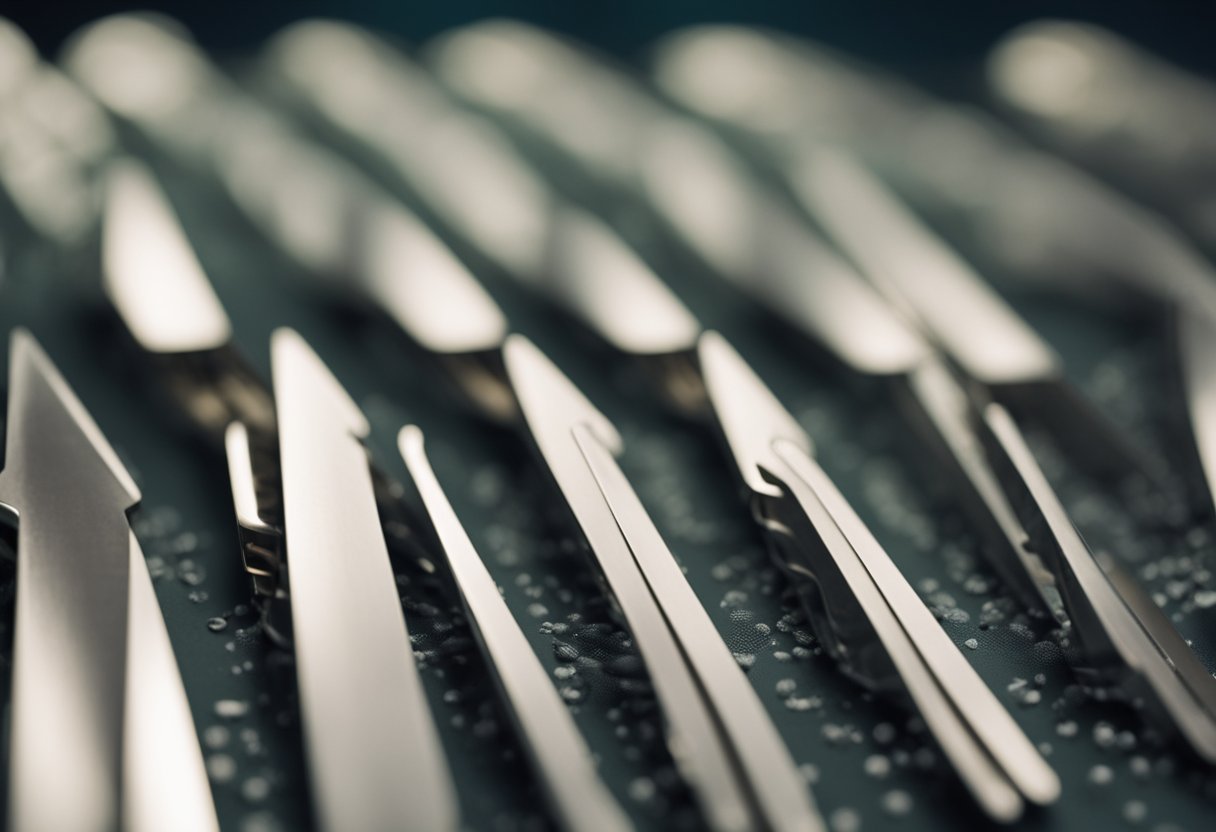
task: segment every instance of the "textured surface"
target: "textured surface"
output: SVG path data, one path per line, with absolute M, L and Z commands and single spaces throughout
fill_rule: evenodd
M 373 425 L 372 450 L 386 470 L 405 479 L 394 439 L 402 423 L 422 427 L 437 475 L 600 761 L 604 776 L 640 825 L 655 829 L 697 828 L 699 822 L 665 752 L 647 682 L 628 639 L 618 628 L 539 471 L 513 434 L 483 423 L 446 394 L 441 374 L 385 320 L 348 310 L 277 257 L 209 186 L 174 174 L 166 182 L 244 346 L 264 372 L 271 329 L 290 324 L 306 336 L 364 409 Z M 888 389 L 849 378 L 804 342 L 672 253 L 661 270 L 705 320 L 731 337 L 812 434 L 822 461 L 977 669 L 1060 773 L 1065 789 L 1061 804 L 1024 820 L 1027 829 L 1106 828 L 1205 829 L 1216 807 L 1216 781 L 1169 746 L 1158 746 L 1128 709 L 1091 702 L 1075 687 L 1048 626 L 1025 617 L 997 583 L 930 466 L 917 454 Z M 270 648 L 248 606 L 222 457 L 182 427 L 142 373 L 102 302 L 91 256 L 54 254 L 6 220 L 0 326 L 29 325 L 129 467 L 145 497 L 133 516 L 180 661 L 225 829 L 307 829 L 308 816 L 290 659 Z M 514 286 L 479 268 L 517 328 L 534 338 L 620 428 L 627 444 L 622 464 L 789 744 L 834 829 L 968 829 L 983 825 L 964 792 L 903 712 L 860 691 L 823 656 L 733 488 L 729 467 L 712 433 L 660 409 L 644 378 Z M 470 828 L 507 830 L 546 827 L 539 800 L 445 578 L 401 561 L 397 581 Z M 1216 662 L 1216 584 L 1212 579 L 1213 525 L 1192 518 L 1181 480 L 1167 493 L 1116 495 L 1081 477 L 1058 450 L 1038 440 L 1035 446 L 1084 535 L 1123 560 L 1144 580 L 1211 668 Z M 1002 284 L 1002 289 L 1062 354 L 1070 376 L 1143 445 L 1172 462 L 1186 460 L 1165 326 L 1149 315 L 1133 319 Z M 6 627 L 11 634 L 11 576 L 4 588 Z

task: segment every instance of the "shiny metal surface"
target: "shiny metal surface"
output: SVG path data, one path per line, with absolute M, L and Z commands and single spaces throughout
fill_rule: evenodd
M 354 139 L 390 164 L 452 231 L 524 283 L 542 287 L 619 346 L 631 352 L 668 353 L 689 347 L 697 330 L 680 304 L 649 277 L 649 268 L 607 224 L 563 200 L 491 123 L 456 107 L 425 73 L 370 33 L 336 22 L 313 21 L 289 28 L 268 46 L 263 64 L 271 86 L 283 98 Z M 598 274 L 611 271 L 617 287 L 606 292 Z M 415 129 L 423 121 L 428 129 Z
M 904 382 L 906 392 L 905 401 L 918 417 L 928 442 L 938 448 L 937 459 L 955 479 L 955 488 L 973 519 L 1002 553 L 989 559 L 995 569 L 1028 608 L 1047 612 L 1062 622 L 1068 619 L 1055 579 L 1038 556 L 1025 547 L 1027 536 L 987 458 L 981 440 L 972 426 L 975 407 L 972 396 L 941 360 L 929 360 L 908 375 Z
M 1205 315 L 1181 307 L 1178 312 L 1178 346 L 1187 411 L 1200 466 L 1207 488 L 1209 501 L 1216 505 L 1216 322 Z
M 98 22 L 75 41 L 65 62 L 78 78 L 118 114 L 129 119 L 182 161 L 217 174 L 232 198 L 278 247 L 311 272 L 360 291 L 427 347 L 456 354 L 497 346 L 504 334 L 501 316 L 464 267 L 435 234 L 354 165 L 308 141 L 286 121 L 252 99 L 225 78 L 191 42 L 153 22 L 130 16 Z M 133 278 L 124 278 L 120 299 L 139 311 L 138 303 L 160 303 L 155 291 L 138 291 Z M 163 80 L 147 90 L 132 78 L 159 77 Z M 127 258 L 149 261 L 153 253 L 137 248 Z M 425 293 L 410 289 L 421 282 L 429 288 Z M 181 328 L 183 321 L 163 323 L 166 328 Z M 151 290 L 185 291 L 155 284 Z M 172 236 L 157 230 L 156 238 Z
M 1112 564 L 1104 569 L 1071 522 L 1024 441 L 1014 420 L 1002 406 L 990 403 L 983 412 L 986 447 L 1030 534 L 1029 545 L 1052 566 L 1069 605 L 1070 619 L 1087 659 L 1117 694 L 1150 711 L 1176 730 L 1198 755 L 1209 762 L 1216 760 L 1216 683 L 1155 604 L 1150 601 Z M 1134 588 L 1130 596 L 1122 595 L 1124 585 Z
M 122 828 L 128 832 L 162 832 L 167 829 L 189 832 L 218 832 L 219 826 L 195 726 L 166 628 L 139 542 L 130 534 L 130 571 L 125 718 L 123 736 Z
M 797 160 L 806 146 L 845 145 L 879 167 L 918 205 L 939 214 L 1007 273 L 1108 301 L 1128 288 L 1138 295 L 1197 305 L 1216 314 L 1216 280 L 1195 247 L 1159 216 L 1079 168 L 1041 150 L 982 112 L 931 98 L 922 91 L 816 43 L 744 27 L 711 25 L 689 28 L 664 39 L 655 51 L 653 78 L 668 95 L 780 161 Z M 801 93 L 810 87 L 818 91 L 813 97 Z M 1035 73 L 1033 61 L 1027 61 L 1027 73 Z M 1175 147 L 1173 139 L 1160 147 Z
M 388 201 L 371 200 L 363 211 L 364 246 L 359 253 L 362 263 L 358 271 L 361 285 L 379 307 L 427 350 L 442 353 L 466 353 L 487 350 L 501 344 L 507 333 L 507 323 L 499 308 L 453 253 L 417 218 Z
M 447 499 L 428 461 L 421 431 L 409 425 L 399 433 L 399 447 L 459 589 L 465 609 L 503 692 L 508 706 L 553 809 L 564 828 L 576 832 L 614 832 L 632 829 L 631 821 L 597 775 L 596 764 L 573 719 L 508 607 Z
M 635 157 L 605 159 L 606 142 L 597 142 L 591 133 L 564 126 L 575 116 L 578 96 L 561 94 L 586 83 L 623 88 L 626 82 L 604 77 L 590 61 L 577 58 L 550 37 L 517 24 L 489 24 L 442 38 L 435 63 L 477 102 L 524 119 L 529 127 L 593 172 L 608 178 L 630 177 L 641 182 L 635 189 L 719 270 L 732 274 L 749 290 L 768 299 L 788 317 L 792 307 L 832 321 L 811 324 L 817 334 L 835 327 L 850 363 L 865 370 L 915 373 L 929 349 L 871 288 L 770 195 L 766 195 L 721 142 L 679 119 L 657 117 L 652 107 L 620 105 L 627 92 L 613 98 L 617 149 L 629 145 Z M 871 603 L 848 629 L 884 630 L 883 648 L 900 652 L 899 685 L 913 689 L 916 706 L 930 711 L 926 718 L 981 803 L 995 817 L 1008 820 L 1021 812 L 1021 798 L 1011 784 L 1016 782 L 1032 799 L 1050 803 L 1059 787 L 1054 775 L 1002 709 L 990 732 L 969 722 L 990 716 L 968 709 L 1000 706 L 935 623 L 931 633 L 917 632 L 936 651 L 949 650 L 956 660 L 948 672 L 969 674 L 965 693 L 979 693 L 978 706 L 953 702 L 938 671 L 952 662 L 934 653 L 931 666 L 903 654 L 915 650 L 904 628 L 922 626 L 930 613 L 913 593 L 916 611 L 905 607 L 893 613 L 877 588 L 863 581 L 861 586 L 841 585 L 841 593 L 870 592 Z M 776 451 L 779 441 L 791 443 L 809 457 L 811 440 L 727 342 L 712 331 L 700 337 L 695 356 L 710 407 L 744 480 L 762 505 L 787 497 L 788 490 L 767 473 L 789 467 Z M 607 468 L 611 456 L 596 451 L 593 439 L 580 438 L 585 453 Z M 995 762 L 984 745 L 994 743 L 1017 749 Z M 973 443 L 970 467 L 986 472 L 986 463 Z M 587 280 L 598 279 L 605 294 L 614 288 L 607 275 L 588 272 Z M 882 353 L 886 333 L 892 333 L 901 348 Z M 830 519 L 827 527 L 811 523 L 811 535 L 830 534 L 835 527 Z M 1031 771 L 1009 775 L 999 769 L 1028 763 Z M 627 306 L 604 306 L 603 315 L 625 315 Z M 870 305 L 859 309 L 839 302 L 850 296 Z M 1018 551 L 1024 536 L 1014 538 L 1015 519 L 1009 544 Z M 906 584 L 892 566 L 886 579 Z M 963 411 L 960 429 L 972 438 Z
M 115 150 L 116 135 L 100 106 L 51 64 L 42 62 L 32 44 L 8 22 L 0 18 L 0 101 L 4 110 L 4 126 L 0 141 L 0 186 L 28 230 L 57 246 L 73 249 L 90 242 L 96 221 L 98 206 L 93 186 L 97 167 Z
M 487 21 L 444 35 L 427 49 L 428 64 L 457 95 L 523 128 L 556 151 L 565 155 L 610 190 L 626 188 L 642 199 L 711 269 L 801 329 L 805 329 L 850 367 L 869 374 L 895 374 L 906 371 L 927 353 L 919 336 L 894 314 L 864 279 L 825 243 L 713 133 L 666 108 L 624 72 L 607 66 L 549 33 L 517 22 Z
M 140 492 L 94 423 L 29 332 L 17 329 L 11 338 L 6 466 L 0 477 L 0 500 L 18 515 L 18 573 L 8 822 L 12 829 L 113 829 L 122 826 L 135 832 L 165 829 L 216 830 L 218 825 L 198 741 L 172 649 L 139 545 L 125 515 L 140 500 Z
M 734 463 L 747 488 L 756 494 L 769 497 L 781 497 L 784 490 L 764 476 L 764 471 L 778 467 L 774 449 L 775 440 L 782 439 L 792 442 L 809 454 L 813 453 L 813 443 L 808 435 L 745 361 L 721 335 L 713 331 L 704 333 L 697 345 L 697 358 L 708 402 L 733 458 Z
M 639 567 L 620 524 L 579 447 L 578 433 L 588 434 L 614 455 L 621 451 L 621 440 L 616 430 L 533 344 L 521 336 L 512 335 L 504 346 L 505 371 L 518 397 L 520 409 L 538 449 L 579 526 L 641 653 L 663 710 L 669 734 L 668 745 L 682 775 L 687 779 L 712 828 L 719 830 L 744 830 L 752 826 L 747 796 L 734 772 L 734 763 L 707 704 L 664 615 Z
M 552 216 L 558 205 L 548 184 L 519 161 L 510 143 L 485 121 L 453 107 L 428 77 L 367 31 L 333 21 L 310 21 L 287 29 L 268 44 L 264 64 L 276 90 L 370 148 L 388 162 L 456 233 L 520 279 L 537 279 L 543 270 Z M 419 121 L 428 123 L 425 131 L 414 128 Z
M 608 448 L 585 426 L 574 427 L 575 439 L 604 496 L 635 559 L 687 657 L 733 749 L 753 794 L 765 827 L 774 830 L 826 830 L 826 825 L 810 797 L 810 792 L 773 723 L 682 572 Z
M 73 829 L 111 830 L 119 819 L 126 678 L 130 531 L 125 514 L 141 499 L 139 491 L 100 432 L 30 334 L 18 329 L 10 340 L 9 397 L 5 467 L 0 477 L 0 501 L 19 515 L 8 823 L 15 830 Z
M 887 304 L 848 262 L 844 261 L 774 194 L 767 191 L 718 138 L 691 123 L 669 120 L 655 127 L 643 152 L 640 192 L 681 237 L 719 273 L 779 315 L 810 334 L 847 365 L 866 374 L 887 375 L 906 372 L 924 357 L 928 348 L 908 324 L 890 311 Z
M 700 329 L 699 324 L 683 304 L 641 258 L 601 221 L 577 209 L 567 208 L 556 219 L 546 271 L 551 277 L 543 285 L 546 292 L 573 312 L 613 346 L 625 352 L 644 355 L 674 353 L 689 349 L 695 342 Z
M 1150 185 L 1155 191 L 1187 194 L 1195 213 L 1193 225 L 1197 230 L 1206 226 L 1200 215 L 1216 171 L 1211 155 L 1216 148 L 1216 86 L 1200 75 L 1188 73 L 1108 30 L 1080 22 L 1045 20 L 1022 26 L 1005 36 L 988 58 L 988 85 L 999 101 L 1066 148 L 1087 153 L 1094 162 L 1123 168 L 1126 178 Z
M 734 351 L 717 333 L 706 333 L 698 348 L 708 396 L 745 482 L 763 485 L 754 489 L 759 517 L 772 521 L 769 531 L 804 554 L 786 563 L 789 570 L 811 580 L 829 611 L 826 623 L 840 640 L 837 656 L 863 682 L 880 688 L 887 686 L 859 657 L 874 652 L 866 643 L 875 639 L 894 665 L 899 687 L 906 690 L 955 768 L 982 807 L 995 819 L 1008 821 L 1021 814 L 1022 795 L 1034 802 L 1050 803 L 1059 792 L 1059 784 L 1051 770 L 959 652 L 859 518 L 811 458 L 811 440 Z M 819 547 L 833 559 L 834 567 L 824 563 Z M 828 574 L 838 574 L 842 582 L 833 585 Z
M 819 149 L 807 151 L 796 166 L 791 183 L 810 213 L 825 227 L 832 238 L 886 294 L 891 302 L 923 326 L 928 334 L 972 377 L 986 384 L 1013 384 L 1057 378 L 1061 371 L 1057 355 L 965 262 L 938 240 L 922 223 L 857 162 L 842 152 Z
M 678 647 L 601 490 L 578 446 L 576 429 L 590 433 L 614 454 L 622 450 L 619 436 L 613 427 L 528 340 L 513 335 L 504 346 L 505 369 L 539 450 L 570 507 L 612 591 L 620 611 L 633 632 L 669 721 L 670 746 L 682 773 L 690 781 L 714 829 L 741 829 L 749 825 L 746 799 L 733 774 L 731 760 L 693 678 L 687 672 Z
M 456 829 L 459 823 L 455 792 L 417 671 L 377 511 L 367 453 L 359 439 L 368 433 L 366 419 L 303 339 L 291 330 L 277 330 L 272 339 L 272 361 L 278 421 L 293 628 L 303 727 L 319 823 L 324 830 L 410 828 L 431 830 Z
M 112 162 L 107 177 L 102 273 L 106 292 L 140 346 L 151 353 L 179 353 L 203 351 L 223 346 L 231 338 L 231 328 L 225 312 L 164 196 L 145 167 L 132 159 Z
M 983 809 L 995 820 L 1010 822 L 1022 814 L 1023 799 L 1046 805 L 1058 798 L 1061 784 L 1053 771 L 963 657 L 881 547 L 828 478 L 805 451 L 787 440 L 776 440 L 775 451 L 785 468 L 770 473 L 785 485 L 794 500 L 824 538 L 826 550 L 840 570 L 920 712 L 955 769 Z M 824 521 L 832 523 L 839 537 Z

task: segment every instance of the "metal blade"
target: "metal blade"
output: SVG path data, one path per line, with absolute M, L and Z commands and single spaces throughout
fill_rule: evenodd
M 231 340 L 230 322 L 165 196 L 145 168 L 131 159 L 111 163 L 107 176 L 102 273 L 105 290 L 132 335 L 144 350 L 157 354 L 201 352 L 221 348 Z
M 125 513 L 139 501 L 140 492 L 90 417 L 28 331 L 16 330 L 11 338 L 6 463 L 0 478 L 0 501 L 19 515 L 8 823 L 15 829 L 110 830 L 118 823 L 127 647 L 130 530 Z
M 972 752 L 965 752 L 966 740 L 945 722 L 943 732 L 934 734 L 979 802 L 995 817 L 1010 820 L 1021 812 L 1017 791 L 1034 803 L 1047 804 L 1059 798 L 1060 782 L 1054 772 L 952 642 L 879 543 L 824 472 L 805 451 L 787 440 L 777 440 L 775 450 L 791 477 L 785 484 L 796 490 L 805 485 L 824 508 L 865 569 L 878 592 L 962 723 L 977 743 L 976 748 L 992 760 L 989 765 L 973 768 Z M 839 548 L 828 547 L 840 564 Z M 1009 801 L 1010 784 L 1016 789 L 1013 802 Z M 926 712 L 927 723 L 934 716 Z
M 979 277 L 857 163 L 842 153 L 821 149 L 807 151 L 796 168 L 791 183 L 811 214 L 825 227 L 835 242 L 855 261 L 897 307 L 919 323 L 970 376 L 990 386 L 1058 379 L 1062 368 L 1054 351 Z
M 956 489 L 964 505 L 990 541 L 985 551 L 1002 579 L 1028 608 L 1049 613 L 1061 621 L 1066 620 L 1066 613 L 1052 574 L 1037 555 L 1027 549 L 1028 534 L 1022 526 L 985 454 L 982 442 L 973 427 L 974 406 L 967 391 L 944 363 L 938 360 L 928 360 L 901 381 L 902 397 L 922 433 L 938 452 L 936 457 L 953 476 Z
M 570 207 L 556 216 L 546 273 L 552 277 L 544 282 L 543 290 L 588 324 L 598 335 L 621 351 L 638 355 L 668 354 L 681 352 L 692 348 L 700 331 L 700 325 L 692 314 L 651 269 L 611 228 L 589 214 Z
M 793 442 L 810 454 L 814 452 L 811 439 L 746 362 L 720 334 L 711 331 L 704 334 L 698 343 L 697 356 L 710 407 L 740 475 L 747 487 L 755 494 L 779 497 L 784 491 L 763 476 L 763 471 L 776 469 L 779 465 L 774 456 L 774 441 L 779 438 Z
M 1200 467 L 1207 489 L 1207 505 L 1216 508 L 1216 362 L 1212 359 L 1216 354 L 1216 324 L 1206 316 L 1180 307 L 1178 325 L 1178 346 L 1187 412 Z
M 422 432 L 409 425 L 399 433 L 399 447 L 453 574 L 473 628 L 485 654 L 490 671 L 494 674 L 554 810 L 564 827 L 572 832 L 623 832 L 633 827 L 628 817 L 598 775 L 593 757 L 567 708 L 532 649 L 443 492 L 424 450 Z
M 612 453 L 619 453 L 622 441 L 614 428 L 531 342 L 515 334 L 504 345 L 505 368 L 525 420 L 538 449 L 583 534 L 641 654 L 661 703 L 668 730 L 668 745 L 682 774 L 689 782 L 712 827 L 719 830 L 742 830 L 751 826 L 747 798 L 738 781 L 729 752 L 681 650 L 637 563 L 617 520 L 579 446 L 575 430 L 588 433 Z
M 316 805 L 322 829 L 335 830 L 409 827 L 431 831 L 458 828 L 456 795 L 414 660 L 376 505 L 367 453 L 359 440 L 370 430 L 363 415 L 299 334 L 281 329 L 272 338 L 272 360 L 279 429 L 290 594 L 302 717 Z
M 483 119 L 455 107 L 424 73 L 385 43 L 357 27 L 330 21 L 310 21 L 288 29 L 268 44 L 263 67 L 272 80 L 275 91 L 376 154 L 396 172 L 456 234 L 519 279 L 537 279 L 543 272 L 556 198 L 547 183 L 523 164 L 507 139 Z M 415 129 L 424 120 L 427 130 Z
M 593 216 L 564 202 L 490 123 L 462 111 L 421 72 L 383 42 L 356 27 L 332 22 L 311 22 L 284 32 L 268 47 L 265 65 L 283 95 L 386 159 L 452 229 L 517 278 L 541 290 L 579 316 L 609 341 L 629 352 L 663 354 L 689 348 L 698 331 L 692 316 L 613 230 Z M 367 106 L 354 108 L 348 103 L 354 89 Z M 412 129 L 420 119 L 428 122 L 428 131 Z
M 988 451 L 1030 534 L 1030 545 L 1054 566 L 1076 635 L 1089 661 L 1096 662 L 1098 672 L 1118 672 L 1118 690 L 1133 702 L 1144 702 L 1157 709 L 1203 759 L 1216 762 L 1216 711 L 1210 710 L 1216 691 L 1216 682 L 1190 654 L 1190 649 L 1169 624 L 1155 604 L 1145 600 L 1137 587 L 1128 600 L 1121 596 L 1120 587 L 1131 582 L 1118 569 L 1104 569 L 1079 534 L 1035 460 L 1011 415 L 998 404 L 988 404 L 983 415 Z
M 132 532 L 130 536 L 130 577 L 125 718 L 123 737 L 123 777 L 122 810 L 123 828 L 129 832 L 160 832 L 170 829 L 186 832 L 218 832 L 219 824 L 197 735 L 174 653 L 139 543 Z
M 680 643 L 734 751 L 767 827 L 777 832 L 821 832 L 827 828 L 793 759 L 752 687 L 738 665 L 681 570 L 610 451 L 583 425 L 574 429 L 575 440 L 602 491 L 644 577 Z
M 853 268 L 828 247 L 774 192 L 760 183 L 735 152 L 703 126 L 675 114 L 624 72 L 573 48 L 557 36 L 519 22 L 488 21 L 444 35 L 428 49 L 429 64 L 457 95 L 522 127 L 554 151 L 567 157 L 611 192 L 624 188 L 643 200 L 714 271 L 823 344 L 848 366 L 869 374 L 898 374 L 912 367 L 928 350 L 920 338 Z

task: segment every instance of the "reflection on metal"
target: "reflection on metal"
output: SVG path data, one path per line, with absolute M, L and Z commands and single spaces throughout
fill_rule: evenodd
M 822 150 L 808 153 L 798 164 L 791 183 L 812 216 L 821 223 L 839 246 L 885 294 L 895 306 L 918 323 L 967 374 L 984 384 L 995 385 L 1057 380 L 1061 371 L 1058 357 L 990 287 L 887 192 L 862 167 L 842 153 Z
M 505 369 L 519 400 L 520 408 L 538 450 L 582 532 L 642 656 L 663 709 L 668 728 L 670 748 L 677 765 L 694 790 L 711 826 L 717 830 L 741 830 L 753 827 L 744 786 L 736 777 L 729 747 L 717 727 L 711 706 L 689 667 L 655 594 L 660 589 L 648 584 L 628 538 L 579 446 L 591 442 L 599 443 L 614 456 L 623 449 L 616 430 L 532 343 L 520 336 L 510 336 L 504 348 Z
M 914 399 L 921 398 L 911 379 L 928 371 L 930 348 L 864 280 L 814 236 L 806 224 L 755 180 L 724 144 L 693 124 L 663 114 L 639 92 L 547 35 L 516 24 L 489 23 L 443 38 L 433 62 L 455 88 L 475 101 L 525 125 L 611 187 L 621 187 L 621 175 L 717 271 L 769 303 L 785 317 L 809 329 L 855 369 L 906 378 Z M 979 801 L 993 816 L 1007 821 L 1021 813 L 1022 795 L 1035 802 L 1051 802 L 1059 788 L 1054 776 L 1004 710 L 994 722 L 983 707 L 1000 707 L 938 626 L 927 637 L 934 668 L 970 674 L 962 685 L 978 704 L 952 704 L 944 675 L 904 658 L 894 683 L 899 689 L 914 688 L 916 707 L 931 710 L 926 720 Z M 735 351 L 716 333 L 705 333 L 685 361 L 699 377 L 701 393 L 719 426 L 762 519 L 774 513 L 767 505 L 789 500 L 789 486 L 774 481 L 770 473 L 789 467 L 777 450 L 779 442 L 789 443 L 809 458 L 812 442 Z M 632 280 L 623 288 L 603 272 L 587 268 L 564 271 L 571 284 L 614 296 L 591 313 L 585 304 L 572 303 L 567 293 L 551 292 L 608 342 L 629 354 L 646 355 L 617 334 L 617 326 L 650 296 L 667 291 L 652 272 L 646 290 Z M 634 158 L 605 165 L 598 144 L 587 135 L 558 128 L 575 115 L 574 95 L 561 93 L 588 85 L 614 92 L 616 147 L 630 146 Z M 992 478 L 962 410 L 944 430 L 952 429 L 951 451 L 966 453 L 960 468 L 974 473 L 986 499 L 978 501 L 1008 522 L 992 521 L 1016 559 L 1025 536 Z M 929 611 L 912 595 L 918 610 L 906 606 L 893 615 L 883 599 L 907 584 L 891 566 L 877 601 L 864 609 L 858 623 L 880 650 L 903 650 L 902 626 L 923 623 Z M 833 527 L 799 520 L 802 547 L 816 552 Z M 528 63 L 527 73 L 496 72 L 487 55 L 509 53 Z M 831 642 L 839 639 L 833 620 L 812 614 Z M 843 596 L 871 591 L 865 583 L 839 587 Z M 869 685 L 881 687 L 885 680 L 850 668 Z M 787 545 L 788 527 L 765 523 Z M 666 322 L 647 321 L 659 339 Z M 961 388 L 946 387 L 948 391 L 967 401 Z M 1025 577 L 1020 562 L 1007 571 Z M 1000 766 L 1028 769 L 1001 773 Z M 811 598 L 812 611 L 823 604 Z
M 1079 658 L 1095 675 L 1095 680 L 1176 730 L 1199 756 L 1209 762 L 1216 762 L 1216 682 L 1155 603 L 1113 562 L 1103 563 L 1086 545 L 1047 482 L 1011 416 L 998 404 L 989 404 L 982 414 L 986 447 L 1030 535 L 1029 545 L 1051 566 L 1068 605 L 1073 634 L 1082 654 Z
M 452 571 L 471 624 L 487 656 L 490 672 L 495 675 L 554 811 L 564 828 L 573 832 L 621 832 L 633 828 L 627 816 L 599 778 L 592 755 L 569 712 L 508 607 L 446 497 L 427 458 L 421 431 L 410 425 L 399 434 L 400 449 L 441 548 Z
M 440 830 L 458 829 L 456 794 L 415 664 L 377 508 L 367 453 L 360 440 L 370 431 L 362 413 L 300 336 L 291 330 L 278 330 L 272 340 L 272 367 L 280 449 L 293 630 L 303 727 L 320 826 L 326 830 L 409 828 Z
M 1178 311 L 1178 350 L 1188 417 L 1202 475 L 1205 481 L 1209 507 L 1216 507 L 1216 321 L 1201 313 L 1183 308 Z
M 135 339 L 145 349 L 157 353 L 183 353 L 217 349 L 230 341 L 230 323 L 173 213 L 148 171 L 131 160 L 111 164 L 106 192 L 103 278 L 107 294 Z
M 176 665 L 144 561 L 125 514 L 139 502 L 140 492 L 86 411 L 30 334 L 18 329 L 11 339 L 6 460 L 0 480 L 0 502 L 18 515 L 17 580 L 8 822 L 13 829 L 111 830 L 123 819 L 132 829 L 218 830 L 198 743 Z
M 803 590 L 809 611 L 830 650 L 853 677 L 878 690 L 894 686 L 906 691 L 958 774 L 990 817 L 1007 823 L 1022 814 L 1023 799 L 1042 804 L 1053 802 L 1059 793 L 1058 778 L 960 653 L 875 538 L 813 460 L 810 440 L 771 394 L 750 396 L 741 403 L 740 389 L 765 389 L 733 350 L 715 333 L 706 333 L 697 352 L 714 412 L 736 414 L 720 423 L 746 482 L 759 476 L 767 485 L 752 492 L 758 518 L 772 535 L 778 557 Z M 743 374 L 752 377 L 745 386 L 738 382 Z M 739 413 L 746 406 L 751 412 L 748 418 Z M 756 431 L 771 430 L 761 438 Z

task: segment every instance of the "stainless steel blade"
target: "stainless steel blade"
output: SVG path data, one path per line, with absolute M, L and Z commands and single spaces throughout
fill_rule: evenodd
M 364 416 L 304 340 L 292 330 L 277 330 L 272 339 L 272 361 L 279 430 L 289 582 L 303 728 L 320 826 L 328 830 L 410 828 L 453 831 L 460 823 L 455 791 L 415 664 L 378 513 L 366 450 L 359 441 L 369 430 Z
M 399 433 L 399 447 L 457 584 L 467 613 L 501 689 L 552 806 L 563 827 L 574 832 L 623 832 L 633 828 L 630 819 L 599 777 L 594 760 L 569 711 L 528 642 L 443 492 L 427 457 L 421 431 L 409 425 Z
M 16 830 L 69 829 L 111 831 L 118 823 L 126 681 L 130 531 L 125 513 L 138 502 L 141 493 L 78 400 L 30 334 L 18 329 L 11 338 L 6 463 L 0 478 L 0 501 L 19 516 L 8 822 Z

